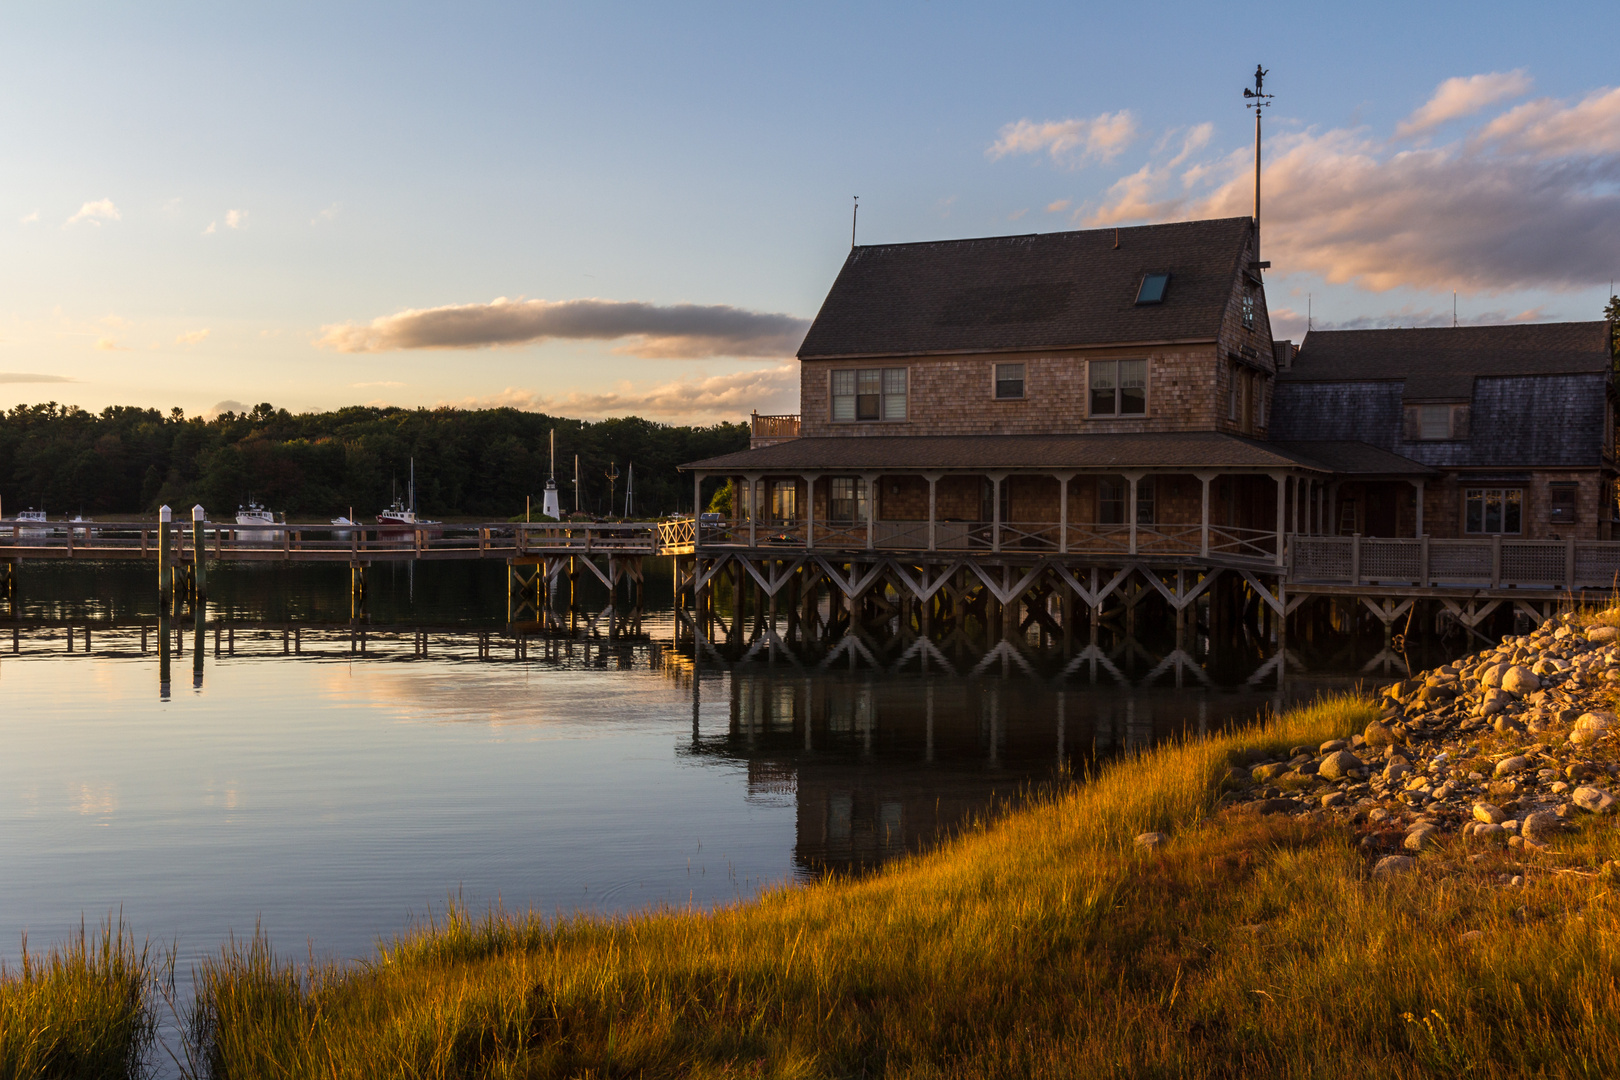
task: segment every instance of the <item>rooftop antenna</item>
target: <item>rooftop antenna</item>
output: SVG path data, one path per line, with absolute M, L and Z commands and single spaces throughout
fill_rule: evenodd
M 1453 321 L 1453 328 L 1457 328 L 1458 324 L 1457 292 L 1454 289 L 1453 298 L 1454 302 Z
M 1312 309 L 1313 295 L 1308 292 L 1307 303 L 1308 308 L 1307 327 L 1307 333 L 1310 332 L 1313 326 L 1313 320 Z
M 852 218 L 851 251 L 856 247 L 856 228 L 858 221 L 858 202 L 859 196 L 857 195 L 852 198 L 854 199 Z
M 1246 106 L 1255 109 L 1255 197 L 1253 218 L 1255 229 L 1255 255 L 1256 265 L 1263 270 L 1264 264 L 1260 262 L 1261 191 L 1262 140 L 1262 110 L 1271 104 L 1273 95 L 1263 93 L 1263 80 L 1269 72 L 1257 64 L 1254 76 L 1255 84 L 1252 90 L 1245 88 L 1243 92 L 1245 99 L 1249 99 Z
M 616 486 L 616 482 L 621 474 L 616 468 L 616 463 L 610 461 L 609 469 L 603 474 L 610 480 L 610 495 L 607 506 L 607 511 L 610 517 L 613 511 L 614 497 Z

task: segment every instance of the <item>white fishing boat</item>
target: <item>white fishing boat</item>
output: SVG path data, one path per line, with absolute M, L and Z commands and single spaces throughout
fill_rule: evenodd
M 274 513 L 255 501 L 251 499 L 246 506 L 239 506 L 235 520 L 238 525 L 251 526 L 261 526 L 281 524 Z M 280 542 L 284 534 L 282 529 L 251 528 L 241 538 L 248 541 Z
M 432 536 L 442 535 L 442 522 L 418 518 L 415 504 L 414 459 L 412 459 L 407 502 L 396 497 L 388 508 L 377 514 L 378 537 L 395 539 L 412 536 L 419 531 Z
M 50 530 L 46 528 L 28 528 L 25 523 L 45 524 L 48 520 L 46 512 L 42 510 L 30 509 L 18 512 L 16 520 L 19 524 L 25 526 L 18 530 L 18 536 L 28 538 L 41 538 L 50 535 Z

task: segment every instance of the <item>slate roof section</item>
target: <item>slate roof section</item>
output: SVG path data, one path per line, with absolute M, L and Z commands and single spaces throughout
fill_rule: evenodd
M 1239 263 L 1253 227 L 1248 217 L 1131 227 L 853 248 L 798 351 L 800 359 L 1056 349 L 1129 342 L 1215 340 L 1241 267 Z M 1145 273 L 1168 271 L 1170 280 L 1162 303 L 1137 305 L 1136 298 Z
M 1406 380 L 1408 400 L 1462 393 L 1452 400 L 1466 400 L 1474 378 L 1481 376 L 1555 375 L 1606 371 L 1610 363 L 1608 322 L 1597 321 L 1484 326 L 1366 330 L 1314 331 L 1308 334 L 1290 368 L 1278 375 L 1279 382 L 1343 382 L 1365 380 Z
M 1261 470 L 1302 468 L 1326 472 L 1331 468 L 1311 458 L 1269 443 L 1213 432 L 1139 434 L 816 437 L 801 438 L 682 465 L 682 469 L 709 472 L 892 472 L 934 469 L 959 470 L 1026 470 L 1154 468 L 1199 471 L 1210 469 Z

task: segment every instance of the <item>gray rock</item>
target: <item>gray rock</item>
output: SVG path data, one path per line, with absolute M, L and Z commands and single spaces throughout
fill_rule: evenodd
M 1379 860 L 1372 872 L 1375 877 L 1389 877 L 1410 871 L 1416 866 L 1416 860 L 1410 856 L 1390 855 Z
M 1431 847 L 1438 831 L 1431 825 L 1422 825 L 1413 829 L 1406 834 L 1403 845 L 1406 849 L 1416 852 Z
M 1521 696 L 1532 692 L 1541 688 L 1541 679 L 1527 667 L 1517 664 L 1508 669 L 1502 676 L 1501 687 L 1505 692 Z
M 1578 745 L 1589 746 L 1601 739 L 1616 723 L 1616 716 L 1609 711 L 1597 710 L 1585 713 L 1576 720 L 1570 739 Z
M 1388 726 L 1378 721 L 1371 721 L 1364 730 L 1363 735 L 1365 744 L 1374 747 L 1392 746 L 1399 741 L 1394 731 Z
M 1331 780 L 1345 779 L 1353 770 L 1361 770 L 1365 764 L 1355 755 L 1346 750 L 1338 750 L 1328 755 L 1319 765 L 1318 775 Z
M 1516 755 L 1497 762 L 1493 773 L 1497 777 L 1507 776 L 1523 770 L 1531 763 L 1525 756 Z
M 1542 845 L 1560 834 L 1562 823 L 1556 814 L 1544 810 L 1528 814 L 1521 823 L 1520 834 L 1528 839 Z
M 1169 840 L 1169 835 L 1162 832 L 1146 832 L 1136 836 L 1133 843 L 1138 847 L 1151 850 L 1159 848 Z
M 1588 786 L 1582 786 L 1575 789 L 1571 798 L 1572 803 L 1581 809 L 1592 813 L 1603 814 L 1612 812 L 1620 801 L 1604 789 Z

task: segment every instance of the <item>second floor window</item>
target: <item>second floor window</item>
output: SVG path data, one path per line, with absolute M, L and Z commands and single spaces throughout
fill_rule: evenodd
M 1090 414 L 1092 417 L 1146 415 L 1146 399 L 1147 360 L 1100 360 L 1089 362 L 1088 371 Z
M 1242 323 L 1245 328 L 1251 330 L 1255 329 L 1255 301 L 1252 294 L 1247 294 L 1242 298 L 1241 313 Z
M 1024 397 L 1025 377 L 1025 365 L 1021 363 L 1002 363 L 995 365 L 995 382 L 994 391 L 996 399 L 1020 399 Z
M 905 420 L 907 415 L 907 368 L 837 369 L 831 373 L 831 420 L 838 421 Z

